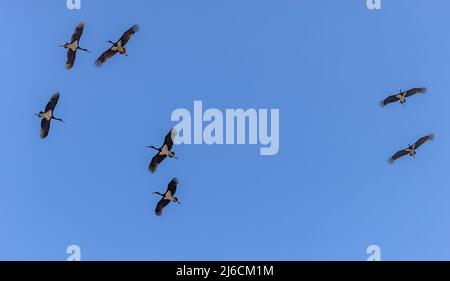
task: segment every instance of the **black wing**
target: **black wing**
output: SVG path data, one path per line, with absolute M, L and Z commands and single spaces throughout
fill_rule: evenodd
M 109 59 L 118 53 L 116 52 L 118 51 L 113 51 L 111 48 L 106 51 L 97 59 L 95 63 L 97 67 L 99 67 Z
M 49 102 L 48 102 L 46 106 L 45 111 L 46 112 L 50 110 L 54 111 L 55 108 L 58 102 L 60 94 L 59 93 L 55 93 L 51 98 Z
M 415 95 L 415 94 L 424 93 L 427 91 L 427 88 L 423 87 L 421 88 L 413 88 L 405 92 L 405 97 L 409 97 Z
M 407 149 L 405 149 L 400 151 L 399 151 L 392 156 L 389 160 L 389 162 L 394 163 L 397 159 L 402 157 L 408 155 L 409 153 Z
M 381 102 L 381 106 L 386 106 L 386 105 L 397 101 L 400 99 L 396 96 L 398 95 L 391 95 Z
M 75 41 L 79 41 L 82 35 L 84 28 L 84 23 L 82 22 L 80 22 L 76 28 L 74 33 L 73 34 L 71 38 L 71 43 L 73 43 Z
M 50 121 L 45 119 L 46 118 L 42 118 L 41 122 L 41 126 L 40 137 L 43 139 L 47 137 L 49 133 L 50 128 L 50 124 L 51 120 Z
M 166 145 L 169 151 L 172 149 L 173 145 L 173 141 L 177 134 L 176 130 L 175 129 L 171 129 L 167 135 L 165 137 L 163 146 L 164 145 Z
M 134 25 L 124 33 L 119 40 L 120 41 L 122 46 L 125 46 L 134 34 L 139 31 L 139 27 L 138 25 Z
M 154 173 L 156 170 L 158 166 L 167 156 L 165 155 L 160 155 L 158 151 L 158 153 L 152 159 L 150 163 L 148 168 L 151 173 Z
M 156 207 L 155 209 L 155 213 L 157 216 L 161 216 L 164 208 L 170 203 L 170 200 L 166 199 L 162 198 L 164 199 L 162 199 L 158 202 Z
M 422 145 L 426 142 L 430 140 L 433 140 L 434 139 L 434 135 L 431 134 L 421 138 L 415 143 L 414 148 L 415 149 L 419 148 Z
M 177 187 L 178 183 L 178 179 L 177 178 L 173 178 L 169 184 L 168 183 L 167 191 L 165 192 L 170 191 L 173 196 L 176 192 Z
M 76 52 L 72 51 L 72 49 L 68 48 L 67 55 L 66 65 L 66 69 L 71 69 L 73 67 L 76 57 Z

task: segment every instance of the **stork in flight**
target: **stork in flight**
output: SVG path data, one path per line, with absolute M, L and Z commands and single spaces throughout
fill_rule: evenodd
M 419 94 L 426 93 L 427 89 L 428 88 L 423 87 L 421 88 L 413 88 L 409 90 L 405 91 L 400 90 L 399 94 L 392 95 L 383 100 L 380 104 L 383 107 L 391 103 L 395 102 L 400 101 L 400 104 L 404 105 L 408 99 L 405 99 L 414 95 Z
M 172 149 L 174 140 L 177 134 L 176 130 L 175 129 L 171 129 L 167 135 L 165 137 L 163 145 L 159 148 L 158 148 L 154 146 L 148 146 L 146 147 L 151 148 L 159 152 L 152 158 L 148 168 L 152 174 L 155 172 L 158 166 L 166 157 L 178 159 L 175 155 L 175 152 L 171 151 Z
M 154 194 L 156 194 L 162 197 L 158 203 L 155 209 L 155 213 L 157 216 L 161 216 L 164 208 L 171 202 L 181 204 L 181 202 L 179 202 L 178 198 L 174 196 L 176 192 L 178 181 L 176 178 L 173 178 L 168 185 L 167 188 L 166 192 L 163 194 L 158 192 L 154 192 Z
M 118 53 L 122 55 L 124 55 L 128 56 L 127 54 L 127 50 L 125 47 L 128 42 L 135 33 L 139 31 L 139 26 L 137 25 L 133 25 L 132 27 L 125 32 L 117 42 L 108 41 L 106 41 L 112 45 L 112 46 L 99 57 L 96 61 L 96 65 L 99 67 L 103 65 L 107 60 L 111 58 Z
M 89 50 L 82 48 L 79 46 L 79 42 L 83 32 L 84 28 L 84 23 L 80 22 L 76 28 L 71 38 L 71 41 L 60 46 L 66 49 L 67 49 L 67 55 L 66 66 L 65 66 L 68 70 L 72 68 L 75 62 L 77 50 L 85 51 L 86 52 L 90 53 Z
M 41 118 L 42 118 L 41 123 L 41 128 L 40 137 L 43 139 L 47 137 L 49 133 L 51 120 L 56 120 L 64 123 L 65 122 L 61 119 L 54 116 L 54 111 L 59 99 L 60 95 L 59 93 L 55 93 L 47 104 L 45 108 L 45 111 L 41 111 L 37 114 L 34 114 L 37 116 Z
M 394 163 L 397 159 L 407 155 L 409 155 L 414 158 L 416 157 L 416 150 L 422 145 L 426 142 L 434 139 L 434 135 L 431 134 L 423 137 L 419 139 L 416 143 L 412 145 L 408 145 L 408 148 L 401 150 L 394 154 L 389 160 L 390 163 Z

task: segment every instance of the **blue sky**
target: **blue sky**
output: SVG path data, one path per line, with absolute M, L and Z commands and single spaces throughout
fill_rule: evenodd
M 81 11 L 68 10 L 64 1 L 0 1 L 0 31 L 5 39 L 0 52 L 1 103 L 2 107 L 0 150 L 0 260 L 65 260 L 67 245 L 80 245 L 82 260 L 366 260 L 366 247 L 372 244 L 380 245 L 383 260 L 450 260 L 450 199 L 448 163 L 450 130 L 446 124 L 449 117 L 450 38 L 448 34 L 450 2 L 444 0 L 382 1 L 382 11 L 367 10 L 365 0 L 341 1 L 260 0 L 82 1 Z M 181 159 L 165 162 L 153 176 L 146 170 L 153 153 L 144 146 L 159 145 L 171 127 L 170 114 L 177 108 L 193 109 L 193 100 L 202 100 L 204 108 L 278 108 L 280 112 L 280 150 L 276 156 L 259 156 L 259 145 L 181 145 L 174 148 Z M 115 40 L 134 23 L 142 27 L 129 44 L 129 57 L 115 57 L 99 70 L 93 62 L 108 46 L 105 40 Z M 39 120 L 34 117 L 56 90 L 62 94 L 56 112 L 67 124 L 54 123 L 48 139 L 39 139 Z M 86 22 L 81 44 L 93 54 L 80 53 L 72 71 L 65 71 L 65 51 L 57 46 L 66 42 L 80 20 Z M 158 199 L 151 192 L 163 191 L 173 176 L 180 180 L 178 196 L 184 205 L 170 205 L 161 218 L 152 213 Z M 421 148 L 415 160 L 405 158 L 390 166 L 386 160 L 394 152 L 427 133 L 434 133 L 437 139 Z M 428 86 L 427 95 L 411 98 L 404 108 L 397 104 L 384 108 L 379 107 L 379 101 L 395 91 L 418 86 Z

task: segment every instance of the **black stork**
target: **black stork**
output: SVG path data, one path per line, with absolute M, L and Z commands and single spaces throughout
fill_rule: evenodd
M 383 107 L 391 103 L 393 103 L 399 101 L 403 105 L 405 104 L 407 100 L 406 98 L 410 97 L 414 95 L 419 94 L 426 93 L 427 89 L 428 88 L 423 87 L 421 88 L 413 88 L 406 91 L 399 90 L 401 91 L 398 94 L 392 95 L 383 100 L 380 104 Z
M 178 199 L 177 197 L 174 197 L 177 188 L 178 182 L 177 178 L 173 178 L 168 185 L 167 188 L 166 192 L 163 194 L 158 192 L 154 192 L 154 194 L 156 194 L 162 197 L 160 201 L 157 204 L 157 205 L 155 209 L 155 213 L 157 216 L 161 216 L 164 208 L 171 202 L 181 204 Z
M 68 70 L 72 68 L 75 62 L 77 50 L 85 51 L 86 52 L 90 53 L 89 50 L 82 48 L 79 46 L 79 42 L 83 32 L 84 28 L 84 23 L 80 22 L 76 28 L 71 38 L 71 41 L 60 46 L 66 49 L 67 49 L 67 55 L 66 66 L 65 66 Z
M 54 111 L 59 99 L 60 95 L 59 93 L 54 93 L 56 94 L 53 94 L 50 100 L 47 104 L 45 108 L 45 111 L 41 111 L 37 114 L 34 114 L 37 116 L 43 119 L 41 121 L 41 126 L 40 137 L 43 139 L 47 137 L 49 133 L 51 120 L 56 120 L 64 123 L 65 122 L 61 119 L 54 116 Z
M 414 158 L 415 158 L 416 154 L 416 150 L 422 145 L 428 141 L 430 141 L 434 139 L 434 135 L 430 134 L 419 139 L 416 143 L 412 145 L 408 145 L 408 148 L 401 150 L 394 154 L 389 160 L 390 163 L 394 163 L 397 159 L 407 155 L 409 155 Z
M 124 55 L 128 56 L 127 54 L 127 50 L 125 47 L 128 42 L 135 33 L 139 31 L 139 26 L 137 25 L 133 25 L 132 27 L 125 32 L 117 42 L 107 41 L 109 43 L 113 45 L 106 51 L 97 59 L 95 64 L 99 67 L 103 65 L 106 61 L 118 53 L 122 55 Z
M 148 167 L 151 173 L 155 172 L 158 166 L 166 157 L 178 159 L 175 155 L 175 152 L 171 151 L 171 150 L 173 146 L 173 142 L 177 134 L 176 130 L 175 129 L 171 129 L 167 135 L 165 137 L 163 145 L 159 148 L 157 148 L 154 146 L 148 146 L 146 147 L 151 148 L 158 151 L 158 152 L 152 159 Z

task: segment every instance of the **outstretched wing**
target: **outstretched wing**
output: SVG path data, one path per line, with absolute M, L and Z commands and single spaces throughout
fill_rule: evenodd
M 398 101 L 399 99 L 397 95 L 392 95 L 390 96 L 385 99 L 380 103 L 382 107 L 383 106 L 387 106 L 385 105 Z
M 54 93 L 56 94 L 53 94 L 50 100 L 47 104 L 45 110 L 45 112 L 48 112 L 50 110 L 54 111 L 55 108 L 58 102 L 60 94 L 58 93 Z
M 170 191 L 173 196 L 176 192 L 178 183 L 178 179 L 177 178 L 173 178 L 169 184 L 168 183 L 167 191 L 165 192 Z
M 120 41 L 122 46 L 125 46 L 134 34 L 139 31 L 139 27 L 138 25 L 134 25 L 124 33 L 119 40 Z
M 116 54 L 117 54 L 117 51 L 115 51 L 110 48 L 106 51 L 97 59 L 95 63 L 97 67 L 101 67 L 105 62 Z
M 47 137 L 49 133 L 50 128 L 50 124 L 51 120 L 48 120 L 44 118 L 42 118 L 41 123 L 40 137 L 43 139 Z
M 82 35 L 84 28 L 84 23 L 82 22 L 80 22 L 77 26 L 74 33 L 73 34 L 71 38 L 71 43 L 73 43 L 75 41 L 79 41 Z
M 163 146 L 165 144 L 167 146 L 168 150 L 171 150 L 173 146 L 174 140 L 177 134 L 176 130 L 175 129 L 171 129 L 167 135 L 165 137 Z
M 401 150 L 394 154 L 389 160 L 390 163 L 393 163 L 398 159 L 409 154 L 408 150 L 404 149 L 405 150 Z
M 73 67 L 76 57 L 76 52 L 72 51 L 72 49 L 68 48 L 67 55 L 66 65 L 66 69 L 71 69 Z
M 158 202 L 156 207 L 155 209 L 155 213 L 157 216 L 161 216 L 164 208 L 170 203 L 170 200 L 166 199 L 162 198 L 164 199 L 162 199 Z
M 426 142 L 434 139 L 434 135 L 431 134 L 421 138 L 415 143 L 414 148 L 417 149 Z
M 405 97 L 409 97 L 414 95 L 417 94 L 422 93 L 426 93 L 427 89 L 428 88 L 423 87 L 421 88 L 413 88 L 407 91 L 406 90 Z
M 151 173 L 154 173 L 156 170 L 158 166 L 167 156 L 165 155 L 160 155 L 158 152 L 152 159 L 150 163 L 148 168 Z
M 80 41 L 81 35 L 83 34 L 84 26 L 84 22 L 80 22 L 75 29 L 75 31 L 72 35 L 72 38 L 70 39 L 70 43 L 72 43 L 76 41 Z

